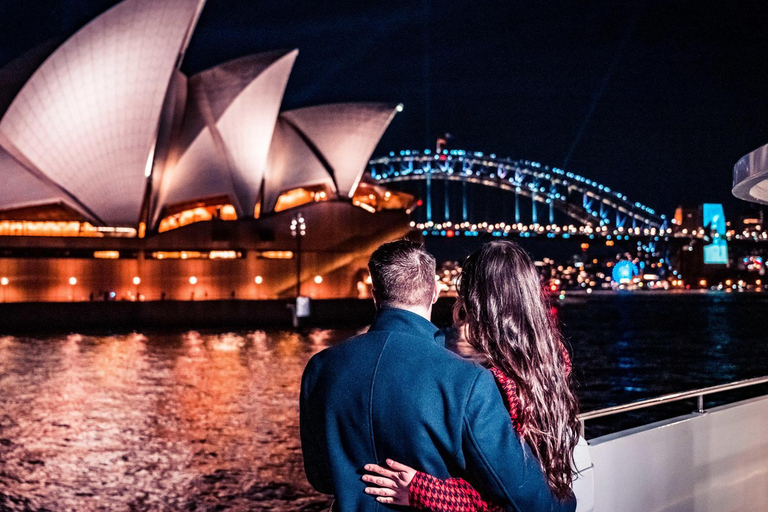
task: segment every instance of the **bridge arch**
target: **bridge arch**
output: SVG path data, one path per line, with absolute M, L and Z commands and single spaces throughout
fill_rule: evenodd
M 520 222 L 519 198 L 523 197 L 531 201 L 533 222 L 537 224 L 537 204 L 544 204 L 549 211 L 549 223 L 553 225 L 554 211 L 559 211 L 580 225 L 595 229 L 668 229 L 667 217 L 638 202 L 632 202 L 623 194 L 587 178 L 561 169 L 526 160 L 517 160 L 461 150 L 423 151 L 405 150 L 372 160 L 368 170 L 372 179 L 381 184 L 425 181 L 428 217 L 432 215 L 428 204 L 432 201 L 431 186 L 433 181 L 457 182 L 462 183 L 462 190 L 466 184 L 478 185 L 514 194 L 516 222 Z M 466 194 L 462 199 L 462 220 L 467 221 Z

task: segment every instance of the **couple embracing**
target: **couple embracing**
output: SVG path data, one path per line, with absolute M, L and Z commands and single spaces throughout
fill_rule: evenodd
M 372 255 L 369 264 L 377 315 L 368 332 L 316 354 L 309 362 L 302 378 L 300 428 L 307 479 L 317 491 L 335 496 L 333 511 L 422 510 L 437 512 L 466 511 L 574 511 L 576 504 L 572 491 L 572 455 L 578 440 L 577 403 L 570 380 L 570 361 L 531 260 L 518 245 L 508 242 L 490 242 L 467 258 L 460 276 L 454 318 L 457 328 L 486 363 L 482 366 L 462 358 L 445 349 L 443 335 L 430 321 L 432 306 L 438 298 L 434 258 L 416 243 L 402 240 L 381 245 Z

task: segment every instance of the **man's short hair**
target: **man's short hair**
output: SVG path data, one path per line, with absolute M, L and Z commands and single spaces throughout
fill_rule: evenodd
M 375 250 L 370 259 L 368 266 L 372 281 L 373 291 L 378 307 L 396 307 L 431 306 L 434 291 L 436 263 L 435 258 L 424 249 L 422 245 L 405 239 L 385 243 Z

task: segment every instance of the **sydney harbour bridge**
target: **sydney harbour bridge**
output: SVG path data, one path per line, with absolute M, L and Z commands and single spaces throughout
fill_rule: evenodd
M 487 233 L 497 236 L 542 236 L 552 238 L 582 237 L 627 240 L 634 238 L 656 241 L 673 236 L 673 230 L 667 217 L 619 192 L 580 175 L 536 162 L 499 157 L 495 154 L 454 150 L 402 151 L 372 160 L 369 166 L 369 174 L 376 182 L 415 194 L 420 199 L 419 206 L 413 213 L 414 226 L 424 231 L 424 235 L 471 236 Z

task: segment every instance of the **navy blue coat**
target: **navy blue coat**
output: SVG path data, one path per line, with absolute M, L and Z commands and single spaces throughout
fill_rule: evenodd
M 309 481 L 318 492 L 335 495 L 335 511 L 350 511 L 399 510 L 403 508 L 380 504 L 364 492 L 365 484 L 361 479 L 364 464 L 375 462 L 385 466 L 385 458 L 391 458 L 440 478 L 461 477 L 471 483 L 483 496 L 510 511 L 574 511 L 575 499 L 562 504 L 551 493 L 536 459 L 514 431 L 501 395 L 490 372 L 446 350 L 443 336 L 433 324 L 420 316 L 401 309 L 381 310 L 368 332 L 316 354 L 307 365 L 302 379 L 300 423 L 305 469 Z

